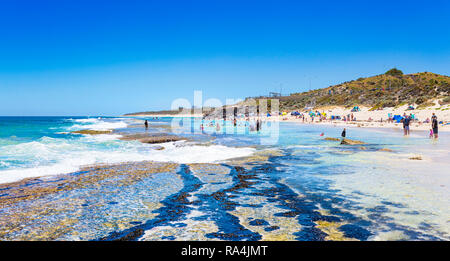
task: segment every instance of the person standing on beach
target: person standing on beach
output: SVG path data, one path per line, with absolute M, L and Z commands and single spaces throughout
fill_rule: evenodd
M 410 116 L 405 116 L 405 118 L 403 120 L 404 135 L 407 136 L 410 134 L 410 129 L 409 127 L 411 119 Z
M 438 122 L 437 117 L 434 112 L 432 116 L 432 127 L 434 138 L 437 139 L 438 137 Z
M 346 134 L 346 128 L 344 128 L 342 133 L 341 134 L 341 142 L 345 140 Z
M 148 122 L 149 121 L 145 120 L 144 124 L 145 126 L 146 131 L 148 128 Z

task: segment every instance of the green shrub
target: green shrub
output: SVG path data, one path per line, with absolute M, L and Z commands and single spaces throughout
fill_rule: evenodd
M 402 71 L 397 69 L 398 68 L 394 68 L 389 70 L 384 74 L 394 76 L 402 76 L 403 74 L 403 72 Z

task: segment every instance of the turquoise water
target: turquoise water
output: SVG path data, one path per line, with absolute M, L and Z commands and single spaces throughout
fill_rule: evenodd
M 413 132 L 410 137 L 404 138 L 399 130 L 347 128 L 347 138 L 367 142 L 362 146 L 341 146 L 338 142 L 326 141 L 323 137 L 339 137 L 342 129 L 329 125 L 263 122 L 261 132 L 252 131 L 252 123 L 239 122 L 236 128 L 228 121 L 224 127 L 221 121 L 213 122 L 182 118 L 148 118 L 150 125 L 148 132 L 169 132 L 189 138 L 188 142 L 163 143 L 164 150 L 155 149 L 160 145 L 143 144 L 136 141 L 122 141 L 117 138 L 126 133 L 142 132 L 142 118 L 54 117 L 0 117 L 0 183 L 16 181 L 29 177 L 50 177 L 65 173 L 77 173 L 83 166 L 104 163 L 140 162 L 147 160 L 180 164 L 176 171 L 156 174 L 118 191 L 114 184 L 97 186 L 64 192 L 42 199 L 38 205 L 60 200 L 83 201 L 76 209 L 83 209 L 74 228 L 78 233 L 64 235 L 58 239 L 70 240 L 111 239 L 130 231 L 145 231 L 136 239 L 143 240 L 177 239 L 278 240 L 332 240 L 331 236 L 363 240 L 449 240 L 449 180 L 448 176 L 449 136 L 443 133 L 439 141 L 428 140 L 426 132 Z M 79 129 L 114 130 L 112 134 L 90 136 L 69 133 Z M 260 158 L 253 162 L 233 162 L 234 158 L 259 155 L 270 155 L 268 159 Z M 0 214 L 0 220 L 12 214 L 6 208 Z M 140 169 L 139 165 L 124 166 L 118 169 Z M 212 163 L 201 168 L 191 163 Z M 123 220 L 133 220 L 131 224 L 119 226 Z M 172 209 L 183 209 L 178 215 L 171 214 Z M 143 201 L 152 202 L 150 216 L 148 204 L 144 206 Z M 75 214 L 62 212 L 61 219 Z M 179 201 L 180 195 L 188 195 L 187 199 Z M 415 156 L 420 156 L 423 160 L 410 160 Z M 204 130 L 199 129 L 203 122 Z M 110 213 L 106 219 L 104 213 Z

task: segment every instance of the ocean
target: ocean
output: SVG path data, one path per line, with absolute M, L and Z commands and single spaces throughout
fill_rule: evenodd
M 425 132 L 414 132 L 406 139 L 398 130 L 347 127 L 347 137 L 367 144 L 346 146 L 334 141 L 326 141 L 325 137 L 339 137 L 342 129 L 336 126 L 280 122 L 263 122 L 261 132 L 253 131 L 251 125 L 239 120 L 236 127 L 229 121 L 224 127 L 221 121 L 203 121 L 192 118 L 68 117 L 0 117 L 0 240 L 32 240 L 41 239 L 64 240 L 108 240 L 133 235 L 132 240 L 450 240 L 449 207 L 449 135 L 443 133 L 438 141 L 430 140 Z M 174 134 L 187 140 L 160 144 L 147 144 L 136 141 L 119 140 L 119 136 L 137 133 Z M 111 134 L 89 135 L 76 134 L 72 131 L 87 130 L 114 130 Z M 143 130 L 143 119 L 149 120 L 149 130 Z

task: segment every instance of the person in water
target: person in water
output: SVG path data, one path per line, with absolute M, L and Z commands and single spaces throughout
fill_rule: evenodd
M 434 112 L 432 116 L 432 129 L 435 140 L 436 139 L 438 138 L 438 122 L 437 117 Z
M 220 125 L 218 122 L 216 125 L 216 131 L 219 132 L 220 132 L 221 128 L 220 129 Z
M 148 129 L 148 122 L 149 121 L 145 120 L 144 125 L 145 125 L 145 129 Z
M 341 141 L 343 141 L 345 139 L 346 135 L 346 128 L 344 128 L 341 134 Z

